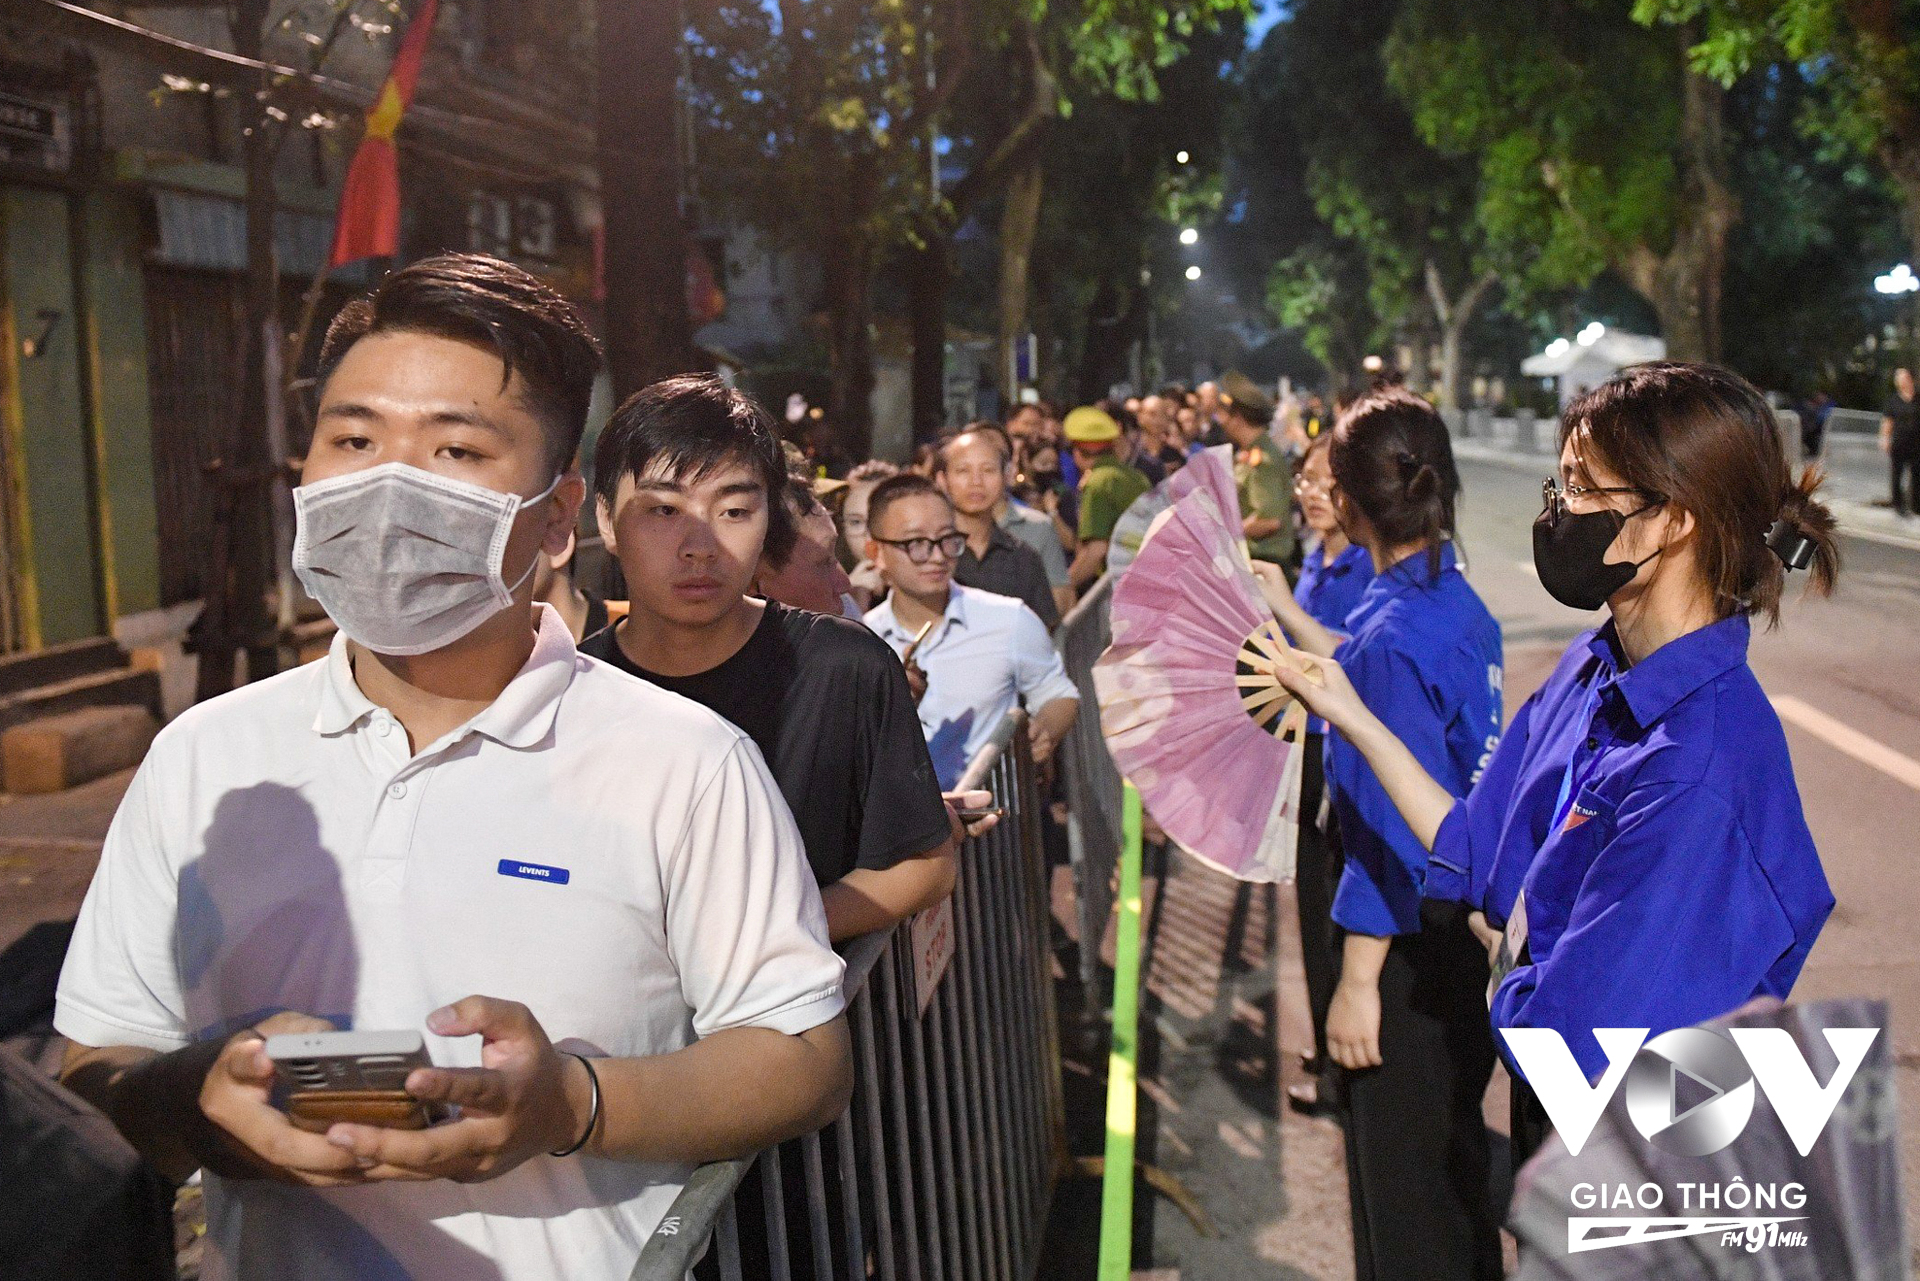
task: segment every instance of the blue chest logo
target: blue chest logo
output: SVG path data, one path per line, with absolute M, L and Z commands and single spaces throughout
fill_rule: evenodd
M 570 871 L 564 868 L 530 863 L 509 859 L 501 859 L 496 868 L 500 875 L 564 885 L 570 881 Z

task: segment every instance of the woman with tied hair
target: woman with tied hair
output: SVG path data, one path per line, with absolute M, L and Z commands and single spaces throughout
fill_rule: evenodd
M 1329 915 L 1343 938 L 1325 1028 L 1329 1054 L 1341 1068 L 1356 1274 L 1363 1281 L 1500 1277 L 1501 1249 L 1487 1182 L 1491 1160 L 1481 1108 L 1496 1056 L 1483 1005 L 1489 962 L 1461 903 L 1422 899 L 1428 855 L 1355 741 L 1336 720 L 1326 736 L 1324 783 L 1343 858 Z M 1299 647 L 1320 657 L 1335 655 L 1368 707 L 1377 708 L 1422 771 L 1456 794 L 1468 790 L 1498 739 L 1502 717 L 1500 629 L 1458 568 L 1452 539 L 1459 482 L 1445 425 L 1431 404 L 1399 388 L 1385 388 L 1361 397 L 1343 412 L 1327 446 L 1328 501 L 1348 540 L 1366 549 L 1373 576 L 1336 635 L 1296 602 L 1277 569 L 1257 568 L 1276 616 Z
M 1658 362 L 1632 368 L 1571 403 L 1562 420 L 1559 474 L 1545 483 L 1545 508 L 1533 525 L 1534 562 L 1545 590 L 1574 609 L 1608 609 L 1604 624 L 1576 639 L 1544 686 L 1519 710 L 1476 787 L 1464 793 L 1433 776 L 1375 713 L 1382 710 L 1335 664 L 1325 664 L 1325 687 L 1282 678 L 1364 754 L 1411 828 L 1431 850 L 1425 895 L 1472 906 L 1504 932 L 1490 1011 L 1493 1027 L 1556 1030 L 1589 1081 L 1607 1066 L 1594 1028 L 1649 1028 L 1652 1035 L 1717 1017 L 1760 995 L 1787 997 L 1834 902 L 1801 809 L 1782 726 L 1746 659 L 1753 618 L 1775 624 L 1787 571 L 1809 569 L 1813 588 L 1830 592 L 1839 567 L 1832 515 L 1816 498 L 1818 470 L 1791 476 L 1769 406 L 1743 378 L 1711 366 Z M 1516 1165 L 1539 1146 L 1547 1118 L 1516 1067 L 1514 1130 Z

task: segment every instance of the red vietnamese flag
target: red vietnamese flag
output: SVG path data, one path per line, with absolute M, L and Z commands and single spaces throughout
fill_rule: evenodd
M 388 77 L 376 101 L 367 112 L 363 139 L 352 161 L 343 186 L 329 261 L 330 269 L 368 257 L 396 257 L 399 248 L 400 194 L 395 133 L 414 93 L 437 8 L 437 0 L 425 0 L 405 32 Z

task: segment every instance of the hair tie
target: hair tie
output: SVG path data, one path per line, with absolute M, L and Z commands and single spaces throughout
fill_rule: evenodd
M 1765 535 L 1765 544 L 1781 561 L 1788 572 L 1807 569 L 1813 562 L 1817 544 L 1790 518 L 1783 516 L 1774 522 Z

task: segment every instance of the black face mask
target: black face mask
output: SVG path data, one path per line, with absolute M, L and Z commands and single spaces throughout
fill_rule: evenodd
M 1652 503 L 1626 515 L 1610 508 L 1586 513 L 1544 511 L 1533 524 L 1533 561 L 1542 586 L 1560 603 L 1586 612 L 1602 607 L 1613 594 L 1632 581 L 1640 568 L 1665 550 L 1661 548 L 1639 562 L 1608 562 L 1604 555 L 1629 518 L 1659 504 Z

